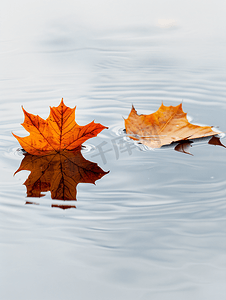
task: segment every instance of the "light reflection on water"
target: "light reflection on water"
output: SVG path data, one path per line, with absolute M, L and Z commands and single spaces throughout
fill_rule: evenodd
M 96 299 L 222 299 L 225 294 L 226 267 L 225 262 L 225 213 L 226 209 L 225 148 L 201 143 L 192 146 L 192 156 L 177 152 L 170 148 L 145 151 L 136 146 L 130 156 L 128 152 L 120 152 L 117 158 L 111 140 L 120 136 L 124 127 L 123 118 L 128 116 L 132 103 L 142 114 L 149 114 L 157 110 L 163 100 L 164 105 L 177 105 L 183 101 L 183 110 L 187 112 L 193 123 L 217 126 L 225 132 L 226 92 L 225 58 L 222 54 L 225 47 L 224 38 L 217 48 L 218 38 L 214 36 L 200 39 L 196 30 L 193 37 L 182 25 L 171 29 L 148 26 L 134 26 L 127 30 L 121 23 L 118 31 L 107 28 L 103 30 L 88 29 L 74 30 L 71 22 L 56 21 L 44 24 L 46 31 L 38 32 L 32 37 L 21 34 L 24 39 L 5 40 L 1 61 L 5 71 L 1 76 L 0 160 L 1 164 L 0 200 L 1 270 L 1 299 L 11 300 L 19 297 L 25 299 L 90 299 L 90 294 Z M 78 201 L 73 203 L 77 209 L 61 210 L 50 206 L 63 204 L 59 201 L 52 200 L 49 193 L 43 198 L 25 198 L 26 188 L 22 185 L 30 172 L 24 171 L 13 176 L 23 156 L 18 149 L 19 145 L 11 134 L 27 135 L 20 125 L 23 121 L 21 105 L 29 112 L 48 118 L 49 106 L 57 106 L 63 96 L 66 105 L 72 107 L 76 105 L 76 121 L 82 126 L 93 120 L 110 128 L 85 144 L 87 148 L 82 151 L 85 158 L 96 163 L 106 171 L 111 171 L 94 185 L 82 184 L 78 186 Z M 100 156 L 93 157 L 96 147 L 103 141 L 107 142 L 106 148 L 113 148 L 106 155 L 105 166 Z M 40 205 L 25 205 L 26 201 L 36 202 Z M 29 21 L 33 26 L 41 21 Z M 225 145 L 225 136 L 222 141 Z

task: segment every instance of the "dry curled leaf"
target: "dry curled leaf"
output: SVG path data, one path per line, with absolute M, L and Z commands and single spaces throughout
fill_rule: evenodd
M 108 173 L 102 170 L 97 164 L 87 160 L 83 157 L 80 150 L 73 151 L 63 150 L 62 151 L 41 156 L 33 155 L 26 153 L 19 168 L 15 173 L 15 174 L 23 170 L 31 171 L 31 172 L 24 184 L 27 188 L 27 197 L 41 197 L 45 195 L 44 193 L 50 191 L 52 199 L 65 200 L 76 200 L 76 188 L 79 183 L 91 183 L 95 184 L 95 181 L 101 178 Z
M 134 107 L 132 107 L 131 111 L 127 119 L 125 119 L 125 126 L 126 132 L 129 136 L 131 138 L 138 141 L 147 146 L 153 148 L 159 148 L 164 145 L 168 145 L 172 143 L 177 141 L 193 139 L 211 136 L 213 136 L 220 133 L 220 132 L 213 131 L 211 126 L 202 126 L 194 125 L 188 122 L 187 118 L 187 114 L 183 112 L 182 107 L 182 103 L 177 106 L 165 106 L 162 104 L 158 110 L 154 113 L 147 115 L 138 115 Z
M 62 98 L 60 105 L 57 107 L 50 107 L 50 113 L 49 117 L 45 120 L 38 116 L 29 113 L 24 110 L 25 119 L 22 125 L 30 134 L 29 136 L 25 137 L 19 137 L 13 134 L 17 139 L 24 150 L 29 153 L 35 155 L 42 155 L 46 152 L 58 152 L 62 150 L 72 150 L 78 147 L 88 139 L 94 137 L 104 129 L 108 128 L 100 124 L 92 122 L 84 126 L 79 126 L 75 121 L 75 108 L 70 108 L 65 105 Z

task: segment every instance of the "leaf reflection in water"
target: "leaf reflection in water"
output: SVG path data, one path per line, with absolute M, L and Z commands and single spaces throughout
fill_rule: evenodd
M 42 193 L 50 191 L 52 199 L 63 200 L 76 200 L 76 196 L 77 192 L 76 188 L 79 183 L 91 183 L 95 184 L 96 180 L 100 179 L 109 172 L 103 171 L 97 164 L 87 160 L 81 155 L 81 148 L 72 151 L 64 150 L 60 151 L 57 153 L 51 153 L 41 156 L 32 155 L 27 153 L 25 154 L 23 159 L 19 168 L 15 173 L 15 174 L 23 170 L 32 171 L 24 183 L 27 189 L 27 197 L 42 197 L 46 195 Z M 57 207 L 65 209 L 70 207 L 63 205 L 57 205 Z
M 208 144 L 214 145 L 218 145 L 226 148 L 226 146 L 222 144 L 219 137 L 215 136 L 213 136 L 208 142 Z
M 194 155 L 192 154 L 191 154 L 189 150 L 192 145 L 190 145 L 194 142 L 190 141 L 187 141 L 185 140 L 180 142 L 175 146 L 174 150 L 176 150 L 176 151 L 191 155 Z
M 193 146 L 191 145 L 201 139 L 195 139 L 193 140 L 185 140 L 179 141 L 179 143 L 175 146 L 174 150 L 187 154 L 192 155 L 189 150 Z M 226 148 L 226 146 L 221 143 L 220 139 L 221 138 L 217 136 L 213 136 L 209 139 L 208 137 L 208 144 L 213 145 L 221 146 L 225 148 Z M 206 138 L 202 138 L 202 141 L 203 140 L 207 139 Z

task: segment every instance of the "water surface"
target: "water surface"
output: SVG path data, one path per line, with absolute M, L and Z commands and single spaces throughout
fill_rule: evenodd
M 5 4 L 2 22 L 1 50 L 0 151 L 1 174 L 0 201 L 0 228 L 1 300 L 20 299 L 122 299 L 223 299 L 225 293 L 226 265 L 225 206 L 226 192 L 226 148 L 210 145 L 205 141 L 200 141 L 192 145 L 191 152 L 193 156 L 174 151 L 172 147 L 162 149 L 148 150 L 132 143 L 131 151 L 118 145 L 124 129 L 123 117 L 127 117 L 133 104 L 139 113 L 148 114 L 156 111 L 162 102 L 166 105 L 177 105 L 183 101 L 183 108 L 192 123 L 214 126 L 225 132 L 226 124 L 225 21 L 222 17 L 225 3 L 207 4 L 204 10 L 199 1 L 183 8 L 179 1 L 173 1 L 171 6 L 162 2 L 153 7 L 147 1 L 130 3 L 125 1 L 108 6 L 101 1 L 87 6 L 74 4 L 69 1 L 61 5 L 50 2 L 53 6 L 42 1 L 33 7 L 24 0 L 19 5 L 14 0 L 13 7 Z M 27 198 L 24 183 L 29 174 L 27 170 L 14 175 L 23 157 L 19 144 L 10 132 L 23 136 L 27 134 L 20 124 L 23 120 L 21 105 L 29 112 L 47 119 L 50 106 L 58 106 L 63 96 L 66 106 L 76 107 L 76 121 L 83 126 L 93 120 L 110 128 L 86 142 L 82 153 L 85 158 L 98 164 L 107 174 L 94 185 L 86 183 L 79 184 L 77 190 L 77 201 L 66 201 L 64 205 L 72 205 L 77 207 L 65 210 L 55 207 L 63 202 L 51 199 L 49 191 L 43 198 Z M 99 154 L 98 147 L 104 140 L 104 157 Z M 221 141 L 226 144 L 224 136 Z

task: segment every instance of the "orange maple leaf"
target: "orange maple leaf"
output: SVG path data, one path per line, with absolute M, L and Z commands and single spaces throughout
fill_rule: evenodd
M 24 184 L 27 188 L 27 197 L 40 197 L 44 196 L 43 192 L 51 191 L 51 199 L 66 200 L 76 200 L 76 188 L 79 183 L 91 183 L 95 184 L 95 181 L 101 178 L 108 173 L 102 170 L 97 164 L 87 160 L 82 155 L 80 149 L 72 151 L 64 150 L 57 152 L 41 156 L 33 155 L 26 153 L 19 168 L 15 173 L 15 174 L 23 170 L 31 171 L 31 172 Z
M 213 131 L 211 126 L 202 126 L 194 125 L 188 122 L 187 118 L 187 114 L 183 112 L 182 107 L 182 103 L 177 106 L 165 106 L 162 104 L 158 110 L 154 113 L 147 115 L 138 115 L 133 105 L 129 115 L 127 119 L 125 119 L 125 126 L 126 132 L 129 136 L 129 137 L 142 143 L 149 147 L 154 148 L 159 148 L 164 145 L 168 145 L 172 143 L 177 141 L 193 139 L 211 136 L 221 133 Z
M 104 129 L 108 128 L 100 124 L 92 122 L 84 126 L 79 126 L 75 121 L 75 108 L 70 108 L 65 105 L 62 98 L 60 105 L 57 107 L 50 107 L 50 113 L 49 117 L 45 120 L 40 117 L 36 115 L 31 114 L 27 112 L 22 108 L 25 116 L 25 120 L 21 125 L 31 134 L 26 137 L 19 137 L 13 134 L 17 139 L 24 150 L 29 153 L 35 155 L 41 155 L 47 151 L 53 152 L 58 152 L 62 150 L 72 150 L 78 147 L 88 139 L 94 137 Z

